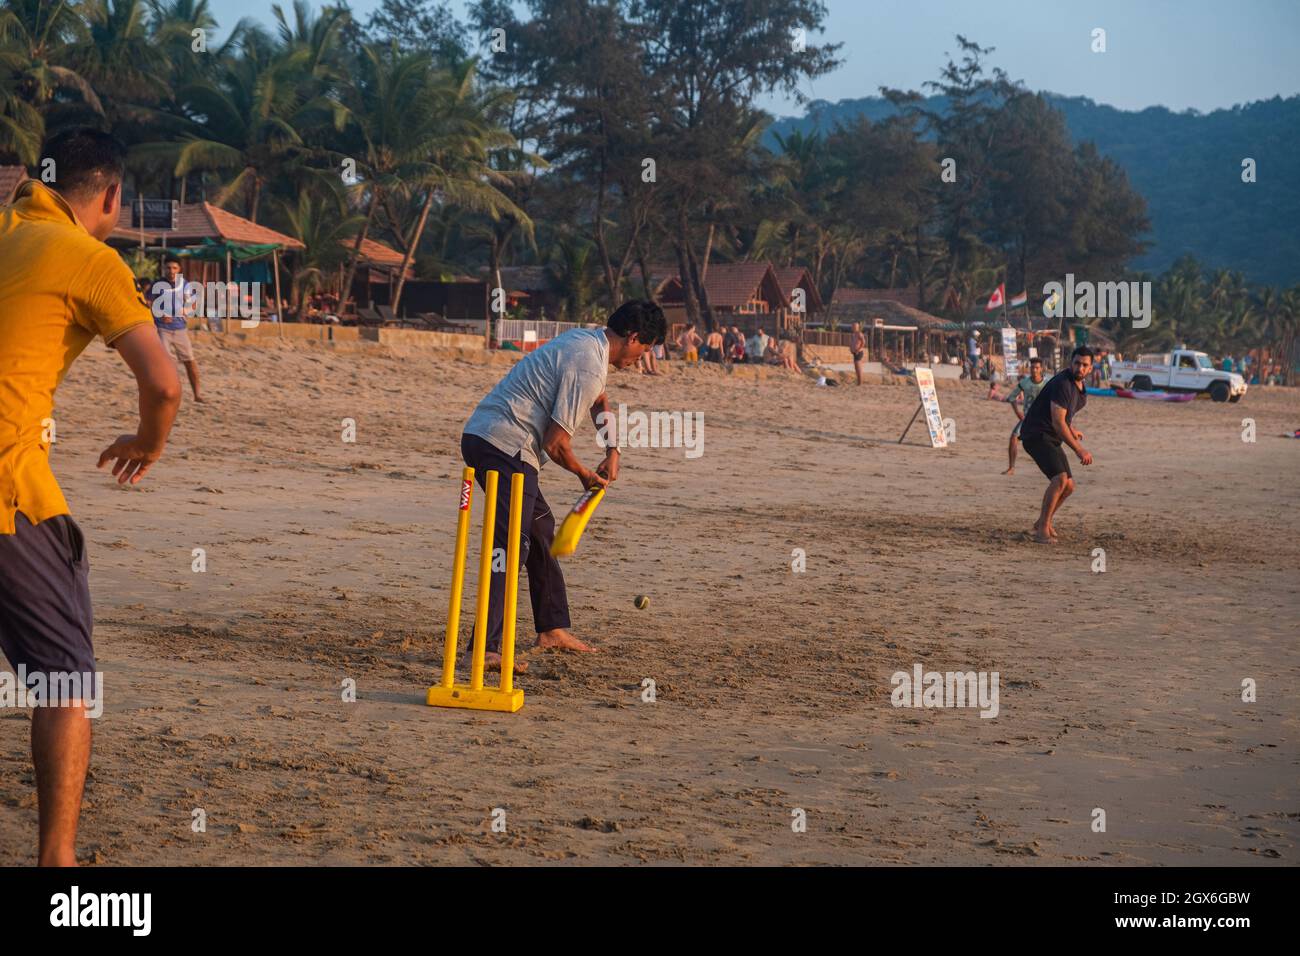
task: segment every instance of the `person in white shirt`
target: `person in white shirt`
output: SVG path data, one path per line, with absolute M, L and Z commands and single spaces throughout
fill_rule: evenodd
M 164 263 L 164 278 L 155 283 L 153 290 L 155 297 L 152 304 L 152 310 L 157 331 L 166 351 L 175 355 L 176 360 L 185 368 L 196 402 L 205 402 L 200 393 L 199 371 L 187 329 L 187 318 L 194 314 L 193 304 L 186 302 L 184 277 L 179 259 L 168 257 Z

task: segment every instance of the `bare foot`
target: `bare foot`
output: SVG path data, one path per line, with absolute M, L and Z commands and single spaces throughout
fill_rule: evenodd
M 1010 475 L 1014 474 L 1014 466 L 1011 466 L 1002 473 L 1005 475 Z
M 591 653 L 598 650 L 573 636 L 568 630 L 560 628 L 538 633 L 538 647 L 549 650 L 550 649 Z
M 205 399 L 197 395 L 195 395 L 193 399 L 196 403 L 206 403 Z
M 1033 540 L 1037 543 L 1044 543 L 1053 544 L 1057 543 L 1056 539 L 1039 531 L 1035 531 Z
M 486 672 L 498 672 L 501 668 L 501 657 L 499 653 L 489 651 L 485 653 L 484 663 Z M 513 673 L 520 674 L 526 672 L 528 668 L 528 663 L 516 658 L 513 665 Z

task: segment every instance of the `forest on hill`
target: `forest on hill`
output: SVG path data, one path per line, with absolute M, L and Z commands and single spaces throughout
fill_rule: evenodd
M 1211 266 L 1239 272 L 1251 283 L 1286 287 L 1300 281 L 1300 133 L 1300 96 L 1281 97 L 1209 112 L 1174 112 L 1158 105 L 1138 112 L 1121 110 L 1084 98 L 1042 93 L 1043 100 L 1062 114 L 1073 143 L 1090 142 L 1124 169 L 1133 188 L 1146 199 L 1151 226 L 1148 250 L 1129 263 L 1134 269 L 1160 273 L 1188 255 Z M 775 146 L 778 134 L 824 132 L 862 117 L 876 123 L 898 115 L 899 109 L 882 95 L 834 102 L 812 101 L 804 116 L 780 118 L 769 128 L 769 141 Z M 1256 160 L 1257 180 L 1253 185 L 1241 182 L 1242 162 L 1246 157 Z M 942 113 L 947 107 L 946 97 L 935 95 L 925 98 L 925 109 Z

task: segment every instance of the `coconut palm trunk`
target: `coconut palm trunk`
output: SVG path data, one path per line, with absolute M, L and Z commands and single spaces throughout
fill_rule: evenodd
M 341 307 L 345 304 L 351 289 L 355 276 L 360 257 L 360 251 L 363 243 L 366 238 L 373 219 L 377 203 L 377 189 L 372 189 L 371 196 L 367 211 L 366 219 L 358 233 L 354 244 L 340 296 Z M 359 301 L 355 306 L 360 307 Z
M 391 306 L 394 314 L 399 314 L 400 301 L 406 278 L 407 272 L 424 231 L 434 198 L 435 189 L 429 188 L 411 241 L 404 255 L 396 287 L 393 296 Z

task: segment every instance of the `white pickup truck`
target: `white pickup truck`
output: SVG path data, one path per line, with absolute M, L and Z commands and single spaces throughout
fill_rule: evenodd
M 1110 368 L 1111 383 L 1138 391 L 1161 390 L 1171 392 L 1207 392 L 1215 402 L 1229 401 L 1236 402 L 1247 392 L 1247 384 L 1241 375 L 1215 369 L 1207 353 L 1176 348 L 1173 352 L 1139 355 L 1136 362 L 1113 362 Z

